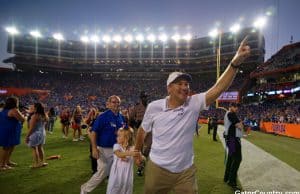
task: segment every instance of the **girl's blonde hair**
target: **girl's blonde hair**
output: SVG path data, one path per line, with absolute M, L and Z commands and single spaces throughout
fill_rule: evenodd
M 126 149 L 127 149 L 132 146 L 134 145 L 133 138 L 133 129 L 129 127 L 130 128 L 124 129 L 126 128 L 121 128 L 120 127 L 119 132 L 121 132 L 124 134 L 125 142 L 126 140 L 125 145 Z

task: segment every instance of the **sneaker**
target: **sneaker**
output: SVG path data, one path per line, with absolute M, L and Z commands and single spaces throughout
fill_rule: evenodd
M 79 140 L 77 138 L 73 138 L 72 142 L 73 141 L 74 142 L 78 142 Z
M 84 136 L 80 136 L 79 140 L 83 141 L 85 138 Z
M 14 167 L 18 165 L 18 164 L 12 161 L 9 161 L 9 163 L 7 165 L 11 167 Z
M 64 135 L 61 137 L 65 139 L 68 137 Z

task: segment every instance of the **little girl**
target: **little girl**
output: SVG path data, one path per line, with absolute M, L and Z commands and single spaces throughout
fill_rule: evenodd
M 132 194 L 133 188 L 133 156 L 138 156 L 140 152 L 137 152 L 133 151 L 132 133 L 130 129 L 126 129 L 120 128 L 117 133 L 117 142 L 114 146 L 113 148 L 114 154 L 114 158 L 110 173 L 109 178 L 107 189 L 107 194 Z
M 45 138 L 46 134 L 45 129 L 45 125 L 48 120 L 48 118 L 45 112 L 43 105 L 40 103 L 35 103 L 34 106 L 34 113 L 31 118 L 29 124 L 29 130 L 27 135 L 26 136 L 25 141 L 28 145 L 28 146 L 32 148 L 33 161 L 32 168 L 36 168 L 48 165 L 48 163 L 44 163 L 45 159 L 43 146 L 45 143 Z

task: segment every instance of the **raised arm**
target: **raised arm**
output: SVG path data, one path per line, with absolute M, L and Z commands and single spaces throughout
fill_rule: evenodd
M 209 105 L 215 101 L 222 93 L 222 92 L 226 91 L 231 84 L 235 77 L 238 70 L 238 69 L 243 62 L 250 54 L 250 48 L 247 43 L 247 37 L 245 37 L 243 41 L 241 43 L 235 55 L 228 66 L 224 72 L 214 85 L 214 86 L 209 89 L 206 93 L 206 105 Z

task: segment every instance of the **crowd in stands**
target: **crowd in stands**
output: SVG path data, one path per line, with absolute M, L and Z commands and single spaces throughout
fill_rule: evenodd
M 1 74 L 0 87 L 29 88 L 43 90 L 49 90 L 50 92 L 48 96 L 42 98 L 37 94 L 29 94 L 20 96 L 20 101 L 22 106 L 26 106 L 35 102 L 40 101 L 45 104 L 48 110 L 52 107 L 57 107 L 58 111 L 68 106 L 72 111 L 79 104 L 85 113 L 92 107 L 96 107 L 101 110 L 105 109 L 105 101 L 107 97 L 114 94 L 120 96 L 122 100 L 121 109 L 127 109 L 138 102 L 138 97 L 141 91 L 145 91 L 149 96 L 149 100 L 152 101 L 163 97 L 167 95 L 166 88 L 165 79 L 157 80 L 106 80 L 101 78 L 96 74 L 87 74 L 49 73 L 38 73 L 8 72 Z M 240 113 L 241 119 L 247 118 L 259 123 L 261 120 L 277 122 L 300 123 L 299 102 L 290 103 L 284 102 L 266 102 L 254 105 L 242 105 Z M 206 78 L 206 82 L 194 79 L 191 88 L 194 93 L 199 92 L 203 92 L 210 88 L 215 83 L 215 78 Z M 225 109 L 217 109 L 211 106 L 210 110 L 202 112 L 200 116 L 206 118 L 209 116 L 214 116 L 222 120 L 225 113 Z M 237 77 L 233 84 L 229 90 L 238 90 L 242 84 L 241 79 L 242 75 Z M 268 84 L 262 84 L 255 89 L 261 88 L 264 92 Z M 221 103 L 219 106 L 227 108 L 228 104 Z M 0 101 L 5 99 L 5 96 L 0 97 Z

